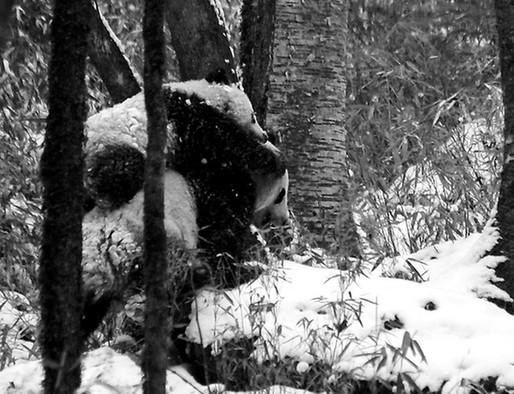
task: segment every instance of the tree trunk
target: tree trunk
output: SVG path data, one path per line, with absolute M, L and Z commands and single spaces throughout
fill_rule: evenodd
M 165 42 L 163 29 L 164 15 L 164 3 L 160 0 L 146 0 L 145 5 L 143 25 L 144 51 L 144 96 L 148 122 L 147 126 L 148 134 L 147 157 L 145 165 L 144 200 L 144 263 L 146 300 L 145 311 L 145 345 L 143 359 L 144 385 L 144 394 L 164 394 L 166 383 L 167 346 L 170 329 L 168 314 L 167 283 L 169 276 L 167 272 L 167 252 L 166 235 L 164 227 L 164 191 L 163 178 L 165 167 L 166 125 L 166 115 L 162 90 L 165 62 Z
M 242 5 L 241 38 L 241 61 L 243 72 L 243 86 L 245 91 L 253 105 L 258 121 L 264 129 L 266 126 L 266 116 L 268 104 L 269 77 L 272 70 L 275 15 L 276 9 L 276 0 L 244 0 Z
M 2 50 L 10 38 L 9 29 L 9 22 L 12 11 L 14 0 L 2 0 L 0 3 L 0 50 Z
M 137 73 L 131 66 L 124 54 L 120 43 L 99 10 L 97 4 L 91 1 L 88 3 L 90 12 L 91 30 L 88 52 L 91 61 L 105 84 L 114 103 L 119 103 L 141 91 L 138 81 Z
M 245 64 L 243 78 L 261 119 L 267 89 L 267 127 L 282 137 L 281 149 L 286 153 L 291 182 L 290 189 L 292 207 L 299 222 L 312 232 L 319 244 L 338 248 L 345 255 L 359 256 L 357 232 L 352 217 L 345 179 L 346 167 L 344 117 L 346 85 L 345 74 L 345 44 L 347 28 L 347 0 L 325 1 L 280 0 L 276 2 L 272 69 L 269 79 L 269 89 L 266 81 L 261 79 L 269 59 L 270 24 L 273 18 L 269 15 L 250 18 L 253 13 L 270 12 L 272 1 L 245 1 L 242 30 L 242 56 Z M 259 71 L 259 80 L 253 83 L 251 73 Z M 264 45 L 251 43 L 260 39 L 266 41 Z M 264 84 L 258 89 L 247 85 Z M 249 30 L 253 31 L 253 39 L 251 34 L 245 34 Z M 258 31 L 266 33 L 259 38 Z
M 496 19 L 499 45 L 499 53 L 503 94 L 504 114 L 504 137 L 505 141 L 504 152 L 504 163 L 501 178 L 500 192 L 497 210 L 497 217 L 501 238 L 491 253 L 505 255 L 509 260 L 496 268 L 496 275 L 505 280 L 497 285 L 504 290 L 514 299 L 514 159 L 514 39 L 514 26 L 512 22 L 514 18 L 514 4 L 507 0 L 495 0 Z M 514 309 L 511 302 L 506 308 L 510 313 L 514 313 Z
M 234 57 L 229 43 L 228 34 L 223 21 L 222 10 L 218 7 L 218 3 L 210 0 L 166 0 L 166 20 L 171 33 L 172 45 L 176 53 L 179 65 L 181 80 L 198 79 L 205 78 L 208 74 L 220 69 L 224 70 L 229 82 L 238 82 Z
M 41 159 L 41 175 L 44 188 L 43 203 L 44 219 L 39 274 L 41 309 L 41 327 L 40 338 L 45 376 L 43 384 L 45 394 L 72 394 L 80 385 L 80 359 L 82 347 L 80 329 L 82 309 L 82 277 L 81 273 L 83 198 L 83 163 L 82 146 L 84 139 L 84 122 L 87 116 L 85 73 L 89 24 L 87 10 L 88 0 L 55 0 L 52 27 L 52 55 L 49 68 L 49 114 L 47 120 L 44 149 Z

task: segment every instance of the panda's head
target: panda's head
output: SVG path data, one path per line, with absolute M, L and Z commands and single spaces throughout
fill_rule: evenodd
M 279 226 L 284 226 L 289 224 L 288 197 L 288 191 L 289 181 L 287 169 L 280 178 L 270 177 L 257 177 L 256 182 L 258 191 L 254 215 L 252 221 L 254 225 L 261 228 L 268 225 Z

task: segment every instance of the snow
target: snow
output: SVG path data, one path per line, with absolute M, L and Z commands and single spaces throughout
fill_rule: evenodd
M 129 356 L 120 354 L 109 348 L 105 347 L 89 352 L 83 360 L 82 384 L 77 393 L 100 394 L 113 394 L 117 393 L 132 394 L 142 393 L 142 373 L 140 368 Z M 42 379 L 42 367 L 39 361 L 24 362 L 0 372 L 0 392 L 12 394 L 38 394 L 43 392 L 39 385 Z M 207 392 L 206 388 L 194 382 L 188 373 L 180 367 L 167 371 L 167 393 L 194 394 Z
M 485 251 L 491 250 L 499 236 L 497 229 L 489 223 L 485 227 L 481 233 L 475 233 L 466 238 L 429 247 L 407 256 L 385 260 L 372 275 L 393 276 L 399 273 L 412 275 L 413 269 L 421 276 L 422 280 L 440 288 L 446 289 L 451 291 L 457 289 L 462 292 L 472 293 L 481 298 L 487 297 L 510 301 L 510 297 L 492 283 L 498 280 L 493 272 L 495 267 L 506 260 L 503 256 L 491 256 L 481 257 Z
M 76 394 L 142 394 L 142 380 L 143 376 L 140 367 L 127 355 L 122 355 L 107 347 L 103 347 L 87 353 L 82 363 L 82 384 Z M 40 361 L 30 361 L 13 366 L 0 372 L 0 392 L 8 394 L 42 394 L 41 384 L 43 373 Z M 166 393 L 173 394 L 196 394 L 222 392 L 229 394 L 232 392 L 223 391 L 223 386 L 218 384 L 206 386 L 198 384 L 187 371 L 184 367 L 178 366 L 172 368 L 167 371 Z M 251 393 L 282 394 L 309 394 L 304 391 L 275 386 L 265 391 L 257 391 Z
M 37 325 L 37 318 L 36 314 L 31 312 L 32 308 L 28 299 L 24 296 L 18 293 L 10 291 L 0 291 L 0 350 L 2 353 L 0 357 L 0 362 L 9 364 L 21 360 L 26 360 L 34 358 L 34 348 L 36 347 L 34 341 L 35 329 Z
M 190 340 L 212 346 L 213 352 L 219 351 L 221 345 L 231 339 L 259 334 L 252 356 L 261 362 L 268 359 L 290 357 L 299 362 L 297 369 L 307 371 L 307 365 L 320 360 L 336 371 L 346 371 L 364 379 L 381 378 L 392 381 L 399 372 L 407 373 L 419 387 L 436 391 L 441 388 L 443 393 L 466 391 L 461 382 L 497 377 L 497 385 L 514 388 L 514 318 L 481 296 L 494 296 L 505 299 L 509 297 L 490 282 L 496 279 L 492 268 L 505 260 L 500 257 L 484 256 L 497 240 L 498 232 L 488 225 L 481 234 L 473 234 L 469 238 L 420 251 L 416 254 L 387 262 L 381 273 L 366 271 L 353 280 L 349 273 L 333 269 L 306 266 L 290 261 L 277 262 L 277 266 L 255 281 L 228 292 L 205 290 L 197 297 L 186 334 Z M 381 276 L 408 270 L 406 261 L 412 261 L 426 280 L 422 282 Z M 402 357 L 394 356 L 395 351 L 403 353 Z M 375 362 L 366 362 L 375 356 Z
M 86 153 L 99 151 L 103 146 L 111 144 L 118 144 L 123 142 L 139 150 L 143 153 L 146 152 L 147 137 L 146 134 L 146 114 L 143 94 L 140 93 L 119 104 L 101 111 L 87 119 L 86 124 L 87 140 L 85 148 Z

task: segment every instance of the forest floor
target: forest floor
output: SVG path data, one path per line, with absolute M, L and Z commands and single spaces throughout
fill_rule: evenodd
M 508 296 L 495 286 L 494 268 L 504 261 L 504 257 L 486 256 L 498 238 L 497 229 L 487 225 L 483 231 L 457 241 L 439 244 L 409 255 L 386 259 L 377 266 L 361 262 L 351 270 L 337 270 L 332 260 L 319 249 L 310 249 L 287 260 L 277 260 L 256 280 L 229 291 L 203 290 L 197 296 L 186 332 L 188 342 L 204 344 L 226 375 L 228 388 L 239 390 L 242 383 L 229 384 L 245 371 L 249 389 L 261 388 L 266 392 L 344 392 L 358 381 L 377 382 L 383 390 L 399 392 L 426 389 L 432 392 L 454 393 L 468 392 L 484 385 L 490 389 L 514 388 L 514 318 L 487 299 L 495 298 L 507 300 Z M 42 374 L 41 362 L 33 359 L 30 340 L 23 336 L 23 327 L 33 327 L 36 316 L 22 306 L 22 295 L 14 304 L 12 294 L 4 293 L 0 321 L 12 329 L 4 337 L 4 349 L 11 349 L 9 362 L 16 364 L 0 371 L 0 393 L 39 393 Z M 86 353 L 83 368 L 82 393 L 141 393 L 141 373 L 135 355 L 119 354 L 107 346 Z M 225 392 L 222 385 L 205 386 L 195 381 L 185 365 L 168 370 L 169 393 Z

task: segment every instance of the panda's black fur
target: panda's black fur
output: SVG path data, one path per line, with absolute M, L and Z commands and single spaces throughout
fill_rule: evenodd
M 166 96 L 169 119 L 173 119 L 178 144 L 170 153 L 169 162 L 173 163 L 174 169 L 185 176 L 193 187 L 198 211 L 199 247 L 206 256 L 217 273 L 225 272 L 224 278 L 220 278 L 225 285 L 234 285 L 235 278 L 226 278 L 233 270 L 225 270 L 219 265 L 238 263 L 256 240 L 250 230 L 256 198 L 256 187 L 251 175 L 258 172 L 273 174 L 279 179 L 286 170 L 283 156 L 266 148 L 265 139 L 261 136 L 250 134 L 228 116 L 220 112 L 195 95 L 186 95 L 171 91 Z
M 230 83 L 227 75 L 225 70 L 221 68 L 219 68 L 209 73 L 205 78 L 205 80 L 210 83 L 214 83 L 227 85 Z

